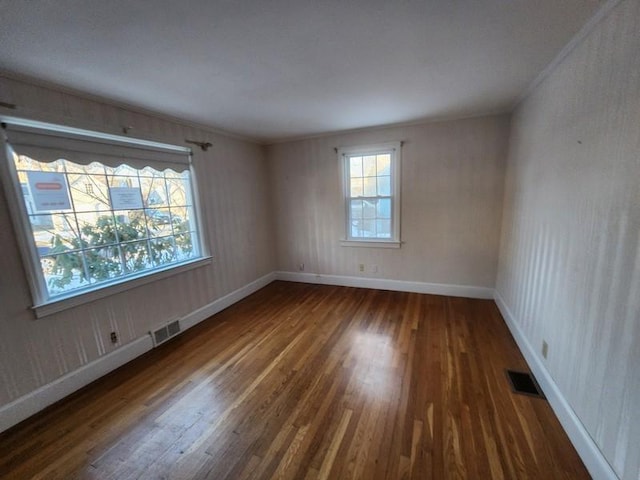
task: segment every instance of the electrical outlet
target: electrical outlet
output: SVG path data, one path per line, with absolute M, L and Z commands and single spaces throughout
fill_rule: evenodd
M 546 341 L 544 340 L 543 339 L 542 346 L 542 354 L 543 358 L 547 359 L 548 351 L 548 345 Z
M 375 265 L 371 265 L 371 272 L 374 273 L 378 273 L 378 265 L 373 264 Z
M 360 265 L 359 263 L 359 272 L 364 272 L 365 270 L 365 265 L 361 263 Z
M 305 268 L 305 264 L 304 263 L 300 263 L 299 266 L 299 271 L 304 271 Z
M 119 343 L 118 342 L 118 337 L 117 332 L 113 331 L 110 334 L 110 339 L 113 344 Z

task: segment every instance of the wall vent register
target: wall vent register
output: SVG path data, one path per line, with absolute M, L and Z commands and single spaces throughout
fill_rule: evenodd
M 175 320 L 151 332 L 150 331 L 153 341 L 154 347 L 159 345 L 167 341 L 181 332 L 179 320 Z
M 513 392 L 516 393 L 535 397 L 544 398 L 544 395 L 537 382 L 531 373 L 510 370 L 506 370 L 507 377 Z

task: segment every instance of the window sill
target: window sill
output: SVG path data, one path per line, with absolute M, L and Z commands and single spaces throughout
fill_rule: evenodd
M 384 240 L 349 240 L 342 239 L 340 242 L 341 246 L 348 247 L 361 247 L 384 248 L 390 248 L 397 249 L 401 248 L 402 242 L 398 241 Z
M 148 274 L 137 277 L 122 280 L 107 286 L 97 287 L 93 290 L 86 291 L 74 295 L 53 300 L 33 306 L 32 308 L 37 318 L 41 318 L 72 308 L 104 298 L 128 290 L 188 271 L 207 265 L 211 264 L 212 257 L 208 256 L 174 266 L 167 267 L 166 269 L 152 272 Z

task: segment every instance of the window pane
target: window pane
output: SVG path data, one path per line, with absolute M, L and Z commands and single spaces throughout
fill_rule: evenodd
M 363 201 L 363 218 L 375 218 L 376 216 L 376 212 L 375 201 Z
M 390 163 L 391 159 L 389 154 L 382 154 L 377 156 L 377 175 L 379 176 L 390 175 Z
M 119 253 L 119 249 L 117 245 L 110 247 L 99 248 L 86 250 L 84 253 L 87 269 L 91 283 L 98 283 L 107 281 L 122 275 L 122 265 Z
M 353 219 L 357 219 L 362 217 L 363 208 L 362 203 L 363 205 L 363 200 L 351 200 L 350 203 L 350 217 Z
M 176 251 L 173 237 L 161 237 L 163 238 L 152 239 L 150 243 L 153 262 L 157 266 L 161 266 L 174 261 L 175 259 Z
M 195 223 L 192 226 L 192 220 L 190 211 L 192 207 L 176 207 L 171 209 L 171 216 L 174 233 L 183 233 L 189 231 L 195 231 L 196 229 Z
M 40 215 L 36 215 L 30 216 L 30 219 L 33 231 L 53 230 L 54 226 L 52 214 L 42 214 Z
M 382 196 L 390 196 L 391 194 L 390 176 L 382 176 L 377 178 L 377 195 Z
M 144 212 L 140 210 L 131 210 L 129 211 L 115 211 L 114 214 L 116 222 L 118 238 L 120 242 L 127 242 L 147 238 L 147 232 Z
M 136 169 L 124 164 L 117 166 L 113 171 L 113 175 L 120 176 L 129 176 L 136 177 L 138 176 L 138 172 Z
M 85 275 L 83 260 L 81 252 L 62 252 L 55 255 L 52 255 L 41 258 L 41 267 L 50 293 L 55 294 L 65 293 L 72 290 L 89 286 L 89 282 Z
M 376 236 L 375 231 L 375 220 L 366 219 L 362 221 L 362 226 L 360 234 L 361 237 L 365 237 L 367 238 L 374 237 Z
M 367 156 L 363 157 L 363 170 L 364 176 L 376 176 L 376 156 Z
M 362 204 L 362 200 L 350 200 L 350 214 L 349 216 L 350 220 L 351 236 L 356 237 L 360 236 L 360 230 L 362 218 L 362 213 L 363 209 Z
M 114 175 L 108 177 L 109 187 L 132 188 L 140 188 L 139 180 L 137 176 L 130 176 Z
M 364 178 L 364 196 L 369 197 L 373 197 L 377 195 L 376 181 L 376 177 L 366 177 L 368 178 Z
M 358 197 L 363 195 L 363 179 L 361 178 L 354 178 L 350 179 L 350 196 L 353 197 Z
M 362 237 L 360 227 L 361 220 L 352 220 L 350 225 L 351 231 L 351 237 Z
M 98 211 L 105 210 L 110 208 L 110 199 L 108 193 L 108 187 L 106 183 L 106 177 L 101 175 L 68 174 L 68 182 L 72 198 L 75 211 Z
M 171 206 L 186 206 L 192 204 L 188 197 L 188 192 L 190 187 L 188 178 L 167 178 L 168 199 Z
M 142 197 L 144 205 L 148 207 L 153 207 L 168 206 L 169 202 L 168 202 L 166 186 L 164 176 L 160 175 L 156 172 L 154 176 L 148 177 L 141 177 L 140 180 Z
M 160 171 L 154 169 L 148 166 L 145 167 L 139 171 L 139 176 L 144 177 L 155 177 L 159 176 L 163 178 L 164 178 L 164 173 Z
M 166 169 L 163 173 L 166 179 L 180 179 L 187 180 L 190 178 L 190 174 L 188 170 L 186 170 L 182 172 L 175 172 L 174 170 L 170 169 Z
M 149 235 L 154 237 L 170 235 L 173 233 L 172 226 L 172 216 L 170 210 L 167 208 L 161 208 L 159 209 L 146 209 L 145 211 L 148 231 L 149 231 Z
M 376 224 L 377 238 L 391 238 L 391 220 L 377 219 Z
M 32 231 L 37 250 L 41 256 L 51 253 L 57 253 L 80 248 L 80 243 L 74 215 L 70 214 L 53 214 L 49 215 L 40 215 L 30 216 Z
M 53 246 L 53 240 L 56 235 L 55 227 L 53 221 L 53 215 L 35 215 L 28 218 L 31 222 L 31 228 L 36 246 L 39 255 L 47 255 Z
M 192 234 L 191 232 L 175 236 L 176 256 L 177 260 L 186 260 L 195 256 L 195 249 L 192 240 Z
M 362 157 L 350 157 L 349 159 L 350 171 L 350 177 L 362 177 Z
M 91 175 L 98 175 L 103 178 L 107 175 L 113 175 L 114 168 L 107 166 L 105 166 L 97 162 L 94 162 L 90 164 L 82 167 L 84 172 L 85 173 Z M 71 164 L 71 162 L 67 162 L 67 164 Z
M 43 171 L 58 172 L 64 172 L 63 161 L 59 160 L 54 162 L 48 163 L 44 163 L 23 155 L 14 155 L 14 159 L 17 170 Z
M 93 213 L 84 213 L 77 216 L 80 229 L 80 234 L 84 246 L 102 246 L 114 244 L 118 242 L 115 229 L 113 216 L 111 212 L 105 213 L 91 212 Z
M 380 218 L 389 219 L 391 218 L 391 199 L 379 199 L 377 202 L 377 208 L 376 217 Z
M 152 265 L 149 254 L 147 241 L 142 241 L 140 242 L 134 242 L 122 244 L 121 245 L 122 252 L 124 257 L 125 266 L 127 273 L 137 272 L 151 267 Z
M 65 171 L 70 174 L 81 174 L 85 173 L 85 169 L 83 165 L 76 164 L 64 159 L 64 157 L 57 161 L 64 167 L 60 171 Z

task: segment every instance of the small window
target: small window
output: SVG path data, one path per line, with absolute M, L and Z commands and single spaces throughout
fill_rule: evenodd
M 339 153 L 342 165 L 346 220 L 344 245 L 400 247 L 400 142 L 384 144 L 358 147 L 340 148 Z
M 36 307 L 56 302 L 186 264 L 203 257 L 192 185 L 193 181 L 188 148 L 161 145 L 140 145 L 130 138 L 107 139 L 89 136 L 91 132 L 71 135 L 57 131 L 11 124 L 6 128 L 8 168 L 19 200 L 13 214 L 23 237 L 23 247 L 30 264 L 29 273 Z

